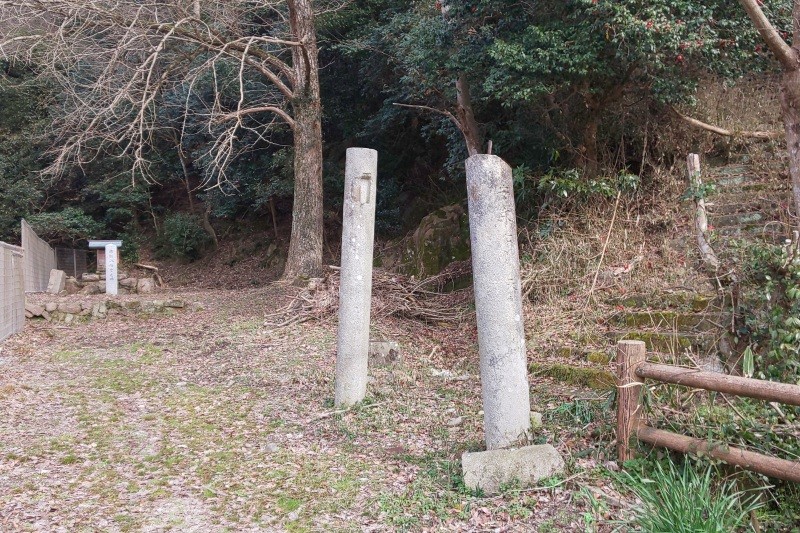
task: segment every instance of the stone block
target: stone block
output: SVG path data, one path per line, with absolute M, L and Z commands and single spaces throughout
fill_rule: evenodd
M 173 308 L 181 308 L 185 307 L 185 302 L 181 300 L 173 299 L 174 300 L 169 300 L 164 302 L 164 306 L 166 307 Z
M 119 280 L 119 286 L 131 290 L 135 290 L 137 286 L 139 280 L 136 278 L 127 278 Z
M 54 312 L 58 309 L 58 304 L 55 302 L 47 302 L 45 305 L 45 310 L 50 313 Z
M 45 310 L 42 306 L 30 303 L 25 303 L 25 314 L 27 318 L 41 317 L 45 311 Z
M 403 362 L 401 351 L 398 343 L 391 341 L 371 341 L 369 345 L 369 358 L 368 362 L 370 367 L 384 367 L 397 365 Z
M 82 311 L 82 307 L 80 303 L 74 302 L 66 302 L 58 304 L 58 311 L 63 313 L 77 315 Z
M 75 278 L 71 277 L 67 277 L 65 281 L 65 291 L 70 295 L 79 293 L 84 286 L 78 282 Z
M 87 282 L 96 282 L 100 280 L 100 276 L 97 274 L 84 273 L 81 277 L 82 281 Z
M 502 485 L 518 481 L 523 488 L 535 485 L 539 480 L 563 473 L 565 466 L 563 459 L 554 447 L 548 444 L 531 446 L 515 449 L 499 449 L 473 453 L 465 452 L 462 457 L 462 465 L 465 486 L 473 490 L 482 489 L 486 495 L 497 493 Z
M 93 284 L 86 285 L 81 291 L 81 294 L 88 295 L 92 295 L 99 294 L 103 292 L 98 285 L 93 283 Z
M 51 269 L 49 281 L 47 288 L 47 292 L 53 294 L 58 294 L 65 289 L 66 273 L 63 271 L 55 269 Z
M 137 293 L 142 294 L 152 294 L 155 290 L 155 286 L 154 282 L 152 278 L 143 278 L 139 279 L 136 287 Z

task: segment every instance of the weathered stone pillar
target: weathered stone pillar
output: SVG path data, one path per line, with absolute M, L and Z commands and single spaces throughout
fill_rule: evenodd
M 339 407 L 352 405 L 365 399 L 368 373 L 369 332 L 371 296 L 377 173 L 377 152 L 371 149 L 359 148 L 348 148 L 346 155 L 345 184 L 341 260 L 341 276 L 339 300 L 339 317 L 335 385 L 335 405 Z
M 106 295 L 118 295 L 118 277 L 117 260 L 118 256 L 117 251 L 117 246 L 114 244 L 105 244 L 105 264 L 106 286 Z
M 479 154 L 466 159 L 468 202 L 473 270 L 484 416 L 485 443 L 488 450 L 511 446 L 528 433 L 530 426 L 530 400 L 522 310 L 516 218 L 511 168 L 499 156 Z

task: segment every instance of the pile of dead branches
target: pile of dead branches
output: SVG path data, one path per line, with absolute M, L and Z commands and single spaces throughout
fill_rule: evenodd
M 456 323 L 462 321 L 471 313 L 469 304 L 473 301 L 472 288 L 442 292 L 453 284 L 454 276 L 463 274 L 466 266 L 459 264 L 439 275 L 420 280 L 408 276 L 379 269 L 373 270 L 372 299 L 371 315 L 377 319 L 392 316 L 404 317 L 422 321 L 426 323 Z M 338 313 L 340 274 L 338 268 L 331 268 L 325 277 L 312 279 L 307 286 L 300 288 L 290 302 L 278 311 L 266 316 L 265 327 L 278 328 L 313 320 L 323 320 L 334 316 Z

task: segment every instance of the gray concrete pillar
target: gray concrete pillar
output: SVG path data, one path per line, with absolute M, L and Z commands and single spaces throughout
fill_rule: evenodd
M 363 148 L 348 148 L 346 155 L 345 184 L 341 260 L 341 277 L 339 299 L 339 317 L 335 385 L 335 406 L 346 407 L 362 401 L 366 394 L 368 370 L 369 335 L 377 174 L 377 151 Z
M 498 156 L 478 154 L 466 160 L 468 203 L 477 322 L 484 418 L 485 442 L 488 450 L 511 446 L 528 433 L 530 426 L 530 399 L 522 309 L 516 218 L 511 168 Z
M 116 244 L 105 244 L 105 264 L 106 286 L 106 295 L 118 295 L 118 273 L 117 262 L 118 256 Z

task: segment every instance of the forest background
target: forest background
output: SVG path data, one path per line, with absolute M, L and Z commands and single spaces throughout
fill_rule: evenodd
M 670 168 L 708 139 L 683 126 L 674 106 L 691 116 L 699 85 L 723 91 L 737 83 L 774 105 L 779 66 L 737 2 L 575 0 L 530 2 L 485 1 L 454 3 L 370 0 L 335 4 L 299 2 L 233 2 L 223 10 L 198 2 L 116 2 L 112 11 L 102 2 L 4 2 L 0 123 L 0 238 L 14 242 L 23 216 L 52 244 L 77 245 L 87 238 L 121 237 L 131 258 L 148 242 L 156 256 L 194 259 L 218 245 L 219 235 L 273 229 L 281 249 L 286 251 L 296 181 L 299 104 L 305 97 L 282 86 L 298 82 L 290 71 L 307 67 L 292 42 L 292 17 L 300 7 L 313 25 L 309 35 L 317 41 L 320 108 L 323 145 L 300 148 L 303 155 L 321 152 L 309 175 L 322 186 L 301 196 L 325 197 L 321 205 L 296 207 L 295 220 L 314 210 L 313 230 L 297 237 L 321 255 L 322 243 L 312 241 L 324 218 L 328 254 L 337 246 L 345 148 L 361 145 L 379 150 L 378 233 L 383 239 L 402 235 L 430 211 L 465 197 L 463 159 L 492 143 L 493 151 L 514 166 L 520 215 L 529 221 L 552 202 L 569 203 L 661 186 L 654 177 L 658 168 Z M 770 0 L 762 6 L 782 36 L 791 34 L 791 2 Z M 313 274 L 321 263 L 301 267 L 289 261 L 293 273 Z M 172 27 L 187 29 L 178 39 L 163 36 Z M 717 142 L 717 153 L 728 153 L 730 142 Z
M 657 316 L 676 318 L 675 309 L 638 313 L 621 308 L 634 291 L 668 307 L 677 288 L 692 293 L 688 306 L 717 299 L 733 317 L 715 323 L 733 345 L 729 360 L 721 362 L 716 342 L 712 355 L 732 372 L 796 384 L 800 378 L 800 258 L 784 241 L 797 226 L 796 207 L 800 201 L 800 78 L 795 43 L 800 31 L 800 3 L 783 0 L 544 0 L 514 1 L 274 0 L 207 2 L 200 0 L 0 0 L 0 240 L 18 242 L 21 217 L 53 245 L 83 248 L 89 238 L 122 238 L 125 260 L 157 262 L 173 285 L 237 288 L 326 276 L 325 264 L 338 264 L 346 148 L 365 147 L 379 151 L 376 258 L 387 268 L 405 260 L 426 215 L 465 217 L 465 158 L 490 151 L 512 165 L 520 236 L 524 296 L 533 309 L 526 318 L 530 352 L 559 362 L 533 362 L 530 370 L 552 377 L 581 376 L 581 366 L 610 364 L 595 348 L 607 349 L 610 322 L 646 315 L 647 322 L 622 323 L 642 330 Z M 686 177 L 686 155 L 701 153 L 704 173 L 739 165 L 748 173 L 769 175 L 787 186 L 742 196 L 740 204 L 762 203 L 777 213 L 779 230 L 739 239 L 707 228 L 720 262 L 710 271 L 696 246 L 692 202 L 713 196 L 712 186 L 692 187 Z M 742 402 L 730 410 L 710 409 L 688 423 L 694 437 L 723 440 L 797 459 L 797 412 Z M 779 524 L 797 524 L 796 489 L 778 486 Z M 455 247 L 435 251 L 434 256 L 466 260 L 469 252 Z M 425 276 L 428 265 L 405 264 L 405 275 Z M 578 369 L 561 364 L 580 350 Z M 466 243 L 458 224 L 452 242 Z

